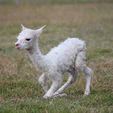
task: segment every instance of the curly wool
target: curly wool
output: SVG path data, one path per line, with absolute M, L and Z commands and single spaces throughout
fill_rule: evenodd
M 82 51 L 86 50 L 86 46 L 85 42 L 77 38 L 68 38 L 68 39 L 61 43 L 56 47 L 55 47 L 52 49 L 51 50 L 45 57 L 47 65 L 47 66 L 49 69 L 50 70 L 54 72 L 57 71 L 62 72 L 69 71 L 71 67 L 77 66 L 76 65 L 76 57 L 79 52 Z
M 89 95 L 90 91 L 91 80 L 93 72 L 91 68 L 87 67 L 86 62 L 86 45 L 85 41 L 81 40 L 78 38 L 69 38 L 52 49 L 45 55 L 42 54 L 39 48 L 39 44 L 37 43 L 40 35 L 42 33 L 43 29 L 46 26 L 41 27 L 40 29 L 34 30 L 27 28 L 22 25 L 22 30 L 18 37 L 17 36 L 18 41 L 15 44 L 18 49 L 26 49 L 31 60 L 34 65 L 35 65 L 36 69 L 40 69 L 43 73 L 39 78 L 39 82 L 45 92 L 44 98 L 48 98 L 56 96 L 61 96 L 63 91 L 68 87 L 74 82 L 75 82 L 78 71 L 79 70 L 83 72 L 86 78 L 86 86 L 84 94 L 87 95 Z M 62 85 L 63 80 L 63 76 L 65 72 L 68 72 L 68 80 Z M 52 82 L 52 84 L 49 89 L 48 87 L 48 80 L 49 78 Z

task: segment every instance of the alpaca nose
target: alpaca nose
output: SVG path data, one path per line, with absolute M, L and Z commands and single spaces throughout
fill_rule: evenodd
M 20 49 L 20 44 L 19 43 L 15 43 L 16 48 L 19 49 Z
M 15 46 L 18 47 L 19 45 L 19 43 L 16 43 Z

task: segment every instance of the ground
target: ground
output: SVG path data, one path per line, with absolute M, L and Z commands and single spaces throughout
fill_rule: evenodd
M 113 3 L 80 3 L 79 4 L 51 5 L 26 5 L 22 6 L 4 5 L 0 5 L 0 113 L 113 113 Z M 94 74 L 90 97 L 83 97 L 84 87 L 85 89 L 85 84 L 84 75 L 80 74 L 75 84 L 71 87 L 65 91 L 68 95 L 67 97 L 57 98 L 46 100 L 42 99 L 43 93 L 41 88 L 37 82 L 37 78 L 40 74 L 40 71 L 36 72 L 36 71 L 26 54 L 25 51 L 20 51 L 16 50 L 14 44 L 17 36 L 21 29 L 20 23 L 28 27 L 34 28 L 34 29 L 42 26 L 46 24 L 47 26 L 40 38 L 40 45 L 41 51 L 45 54 L 52 48 L 68 37 L 78 37 L 86 41 L 87 45 L 87 61 L 89 66 L 94 70 Z

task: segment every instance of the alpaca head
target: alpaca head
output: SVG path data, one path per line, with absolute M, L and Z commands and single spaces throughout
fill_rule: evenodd
M 20 26 L 22 26 L 22 30 L 19 34 L 17 38 L 17 42 L 15 44 L 16 48 L 19 49 L 24 49 L 28 50 L 32 48 L 35 44 L 36 41 L 39 37 L 43 30 L 43 28 L 46 26 L 44 26 L 40 28 L 35 30 L 25 27 L 22 25 Z

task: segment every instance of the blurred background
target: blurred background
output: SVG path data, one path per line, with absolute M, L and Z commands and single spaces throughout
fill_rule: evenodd
M 0 113 L 37 113 L 37 111 L 40 113 L 113 113 L 113 58 L 113 0 L 0 0 Z M 47 24 L 47 26 L 41 36 L 39 41 L 41 50 L 44 55 L 52 48 L 69 37 L 78 37 L 86 41 L 87 45 L 87 62 L 90 67 L 94 70 L 94 74 L 92 87 L 90 96 L 86 98 L 83 98 L 83 94 L 85 83 L 84 77 L 81 72 L 76 82 L 73 86 L 66 90 L 68 97 L 55 99 L 48 101 L 43 100 L 41 97 L 43 96 L 43 92 L 41 88 L 37 82 L 37 77 L 41 74 L 40 69 L 37 73 L 29 59 L 25 51 L 20 51 L 16 50 L 14 44 L 18 35 L 21 30 L 21 24 L 23 24 L 27 27 L 35 29 Z
M 36 5 L 44 4 L 42 5 L 47 4 L 72 4 L 76 3 L 74 4 L 79 3 L 105 3 L 106 1 L 106 3 L 110 2 L 108 3 L 113 2 L 112 0 L 0 0 L 0 3 L 3 4 L 11 4 L 15 5 L 16 3 L 16 5 L 23 4 L 38 4 Z

